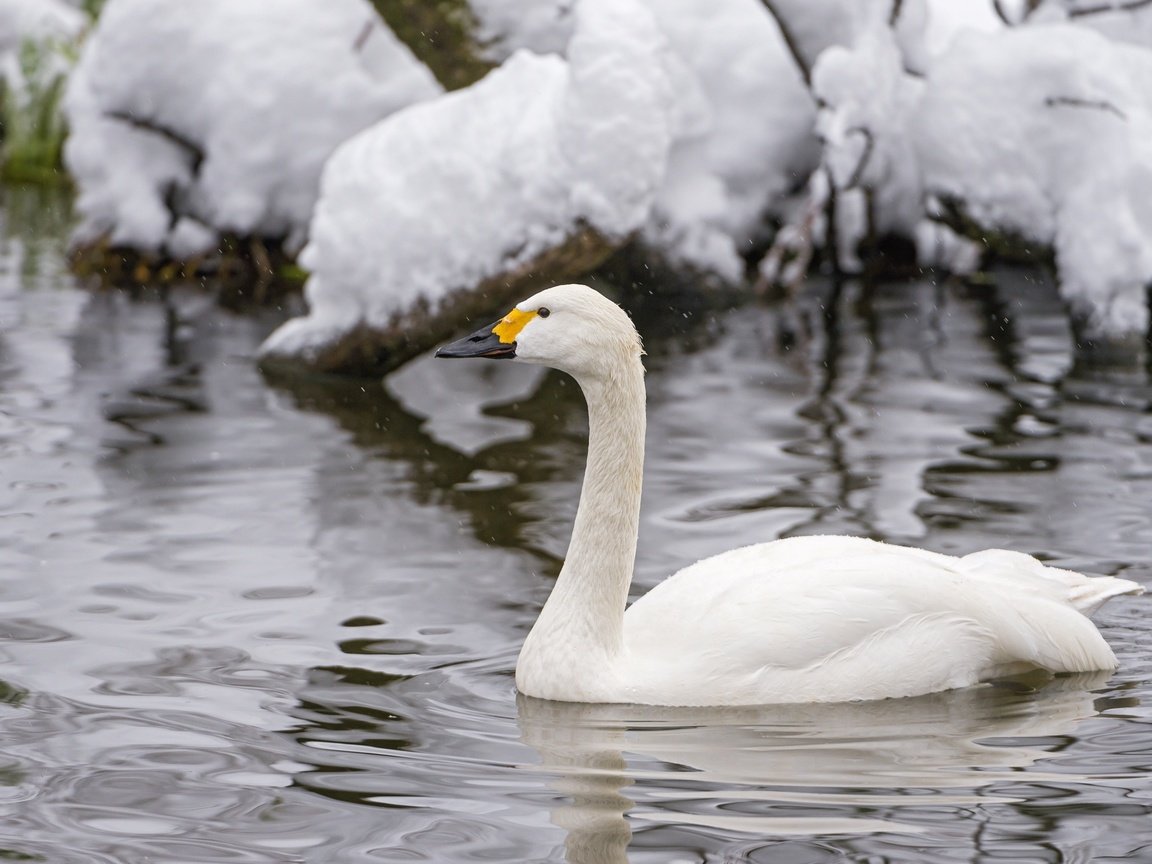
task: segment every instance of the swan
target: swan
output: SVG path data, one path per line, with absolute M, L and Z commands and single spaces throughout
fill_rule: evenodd
M 738 548 L 697 562 L 674 574 L 627 608 L 637 543 L 646 421 L 643 352 L 636 328 L 622 308 L 586 285 L 550 287 L 521 302 L 498 322 L 437 350 L 436 357 L 510 359 L 557 368 L 575 378 L 587 400 L 590 430 L 586 470 L 568 551 L 558 579 L 522 647 L 516 666 L 516 687 L 527 696 L 567 702 L 707 706 L 853 701 L 912 696 L 964 687 L 1035 669 L 1064 674 L 1116 669 L 1116 657 L 1087 615 L 1113 596 L 1142 593 L 1140 584 L 1113 577 L 1092 577 L 1043 565 L 1031 555 L 992 549 L 959 557 L 848 536 L 802 536 Z

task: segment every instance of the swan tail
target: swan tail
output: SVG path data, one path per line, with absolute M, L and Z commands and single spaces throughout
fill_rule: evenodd
M 1014 551 L 994 549 L 970 554 L 961 558 L 966 570 L 1020 583 L 1022 587 L 1048 588 L 1049 595 L 1061 600 L 1084 615 L 1092 615 L 1107 600 L 1124 594 L 1135 595 L 1144 593 L 1144 588 L 1136 582 L 1112 576 L 1091 576 L 1072 571 L 1044 565 L 1031 556 Z
M 1082 613 L 1068 605 L 1047 602 L 1020 613 L 1019 618 L 1023 626 L 1021 635 L 1027 647 L 1017 644 L 1012 652 L 1016 659 L 1024 660 L 1054 673 L 1076 673 L 1115 669 L 1117 665 L 1115 654 L 1099 631 Z
M 1100 607 L 1111 598 L 1123 595 L 1139 595 L 1144 593 L 1144 588 L 1139 584 L 1130 580 L 1115 577 L 1103 576 L 1089 577 L 1081 575 L 1082 583 L 1070 588 L 1067 595 L 1068 602 L 1076 609 L 1086 615 L 1094 614 Z

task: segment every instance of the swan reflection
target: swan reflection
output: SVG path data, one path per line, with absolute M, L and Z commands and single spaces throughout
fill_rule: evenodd
M 553 776 L 550 786 L 564 798 L 552 811 L 552 822 L 566 831 L 565 851 L 570 864 L 626 862 L 633 825 L 664 823 L 765 835 L 868 834 L 878 832 L 919 833 L 917 822 L 901 820 L 901 808 L 930 806 L 969 807 L 985 803 L 1012 804 L 1012 797 L 995 794 L 994 784 L 1022 780 L 1020 772 L 1052 754 L 1053 739 L 1071 736 L 1082 719 L 1097 715 L 1091 690 L 1107 681 L 1107 672 L 1049 680 L 1036 691 L 1004 686 L 973 688 L 907 699 L 841 704 L 813 704 L 725 709 L 573 704 L 517 697 L 522 741 L 539 754 L 543 771 Z M 1028 781 L 1075 781 L 1075 776 L 1028 770 Z

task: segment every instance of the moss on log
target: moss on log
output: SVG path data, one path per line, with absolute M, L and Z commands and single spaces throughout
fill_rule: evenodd
M 476 39 L 477 21 L 467 0 L 371 0 L 374 7 L 400 40 L 430 69 L 442 86 L 449 90 L 460 89 L 478 81 L 497 65 L 483 58 L 483 46 Z

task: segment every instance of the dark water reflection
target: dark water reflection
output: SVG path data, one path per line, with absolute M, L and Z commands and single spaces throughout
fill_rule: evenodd
M 559 376 L 509 365 L 416 363 L 385 382 L 264 381 L 251 356 L 276 316 L 232 315 L 195 292 L 90 295 L 76 288 L 63 263 L 64 205 L 39 194 L 6 192 L 0 212 L 0 781 L 0 859 L 81 862 L 573 861 L 578 862 L 1079 861 L 1152 856 L 1150 761 L 1152 641 L 1147 598 L 1121 598 L 1099 617 L 1123 664 L 1117 676 L 1038 682 L 876 704 L 713 711 L 558 705 L 515 697 L 511 673 L 517 649 L 558 570 L 575 504 L 587 430 L 579 394 Z M 1071 334 L 1049 290 L 1026 273 L 1004 273 L 986 290 L 918 283 L 885 286 L 868 299 L 856 288 L 814 290 L 801 306 L 711 310 L 651 299 L 635 309 L 649 348 L 650 448 L 637 592 L 685 563 L 737 544 L 797 533 L 844 531 L 957 552 L 1006 545 L 1075 567 L 1148 581 L 1152 528 L 1152 387 L 1140 356 L 1109 364 L 1074 362 Z

